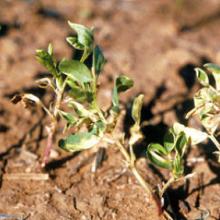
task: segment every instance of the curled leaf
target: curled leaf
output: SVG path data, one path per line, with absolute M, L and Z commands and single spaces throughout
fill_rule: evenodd
M 43 79 L 36 80 L 36 82 L 40 88 L 45 88 L 52 87 L 53 89 L 53 84 L 50 78 L 41 78 Z
M 90 50 L 90 53 L 93 46 L 94 40 L 92 30 L 82 25 L 70 22 L 69 20 L 68 22 L 69 26 L 77 33 L 77 37 L 68 38 L 67 40 L 71 45 L 77 49 L 85 49 Z
M 119 112 L 119 93 L 122 92 L 126 91 L 127 90 L 133 86 L 133 80 L 132 80 L 128 77 L 124 75 L 122 75 L 116 78 L 113 90 L 112 101 L 113 106 L 112 109 L 114 111 L 117 113 Z
M 15 104 L 19 103 L 22 99 L 22 95 L 18 94 L 14 96 L 13 97 L 11 100 L 12 103 Z
M 130 131 L 131 136 L 129 140 L 129 144 L 132 146 L 137 142 L 144 138 L 140 128 L 141 114 L 142 104 L 143 106 L 144 94 L 143 96 L 142 94 L 135 98 L 132 107 L 132 117 L 135 123 L 134 124 L 131 128 Z
M 93 51 L 93 67 L 95 71 L 96 74 L 99 75 L 103 68 L 105 63 L 106 63 L 106 60 L 102 52 L 102 51 L 99 46 L 96 46 Z
M 32 94 L 30 94 L 26 93 L 28 94 L 19 95 L 15 95 L 11 100 L 11 101 L 13 104 L 17 104 L 18 102 L 22 101 L 22 104 L 23 102 L 25 108 L 30 108 L 34 107 L 38 105 L 41 105 L 42 107 L 42 103 L 38 97 Z
M 182 176 L 184 172 L 184 168 L 182 158 L 178 153 L 175 157 L 174 161 L 173 159 L 172 168 L 172 172 L 175 178 L 178 178 Z
M 200 83 L 204 86 L 209 86 L 209 80 L 208 76 L 205 71 L 199 68 L 195 68 L 196 75 Z
M 175 136 L 171 130 L 170 130 L 165 134 L 164 139 L 164 146 L 167 152 L 170 152 L 174 149 L 175 145 Z
M 172 169 L 172 161 L 165 157 L 169 154 L 168 153 L 165 148 L 161 145 L 156 143 L 153 143 L 149 145 L 147 149 L 147 155 L 149 159 L 150 159 L 152 163 L 160 167 L 167 169 Z
M 70 98 L 71 99 L 67 99 L 66 102 L 67 102 L 69 106 L 73 107 L 76 112 L 79 116 L 80 117 L 85 118 L 89 118 L 93 121 L 96 121 L 96 117 L 94 113 L 93 112 L 88 110 L 81 104 L 77 102 Z
M 129 89 L 133 86 L 134 82 L 133 84 L 133 80 L 128 77 L 124 75 L 120 75 L 120 76 L 116 78 L 115 85 L 117 89 L 118 93 L 123 92 Z
M 180 156 L 181 158 L 184 154 L 187 146 L 188 141 L 186 136 L 184 132 L 180 132 L 180 133 L 177 137 L 176 143 L 175 144 L 175 148 Z
M 44 50 L 39 49 L 37 50 L 36 51 L 36 57 L 39 62 L 40 63 L 55 77 L 56 77 L 60 74 L 57 72 L 56 65 L 57 65 L 55 60 L 52 54 L 51 47 L 49 46 L 48 52 Z
M 144 99 L 144 95 L 142 94 L 139 95 L 139 96 L 135 98 L 132 106 L 132 117 L 133 119 L 137 125 L 140 125 L 141 117 L 141 112 L 143 104 Z
M 217 90 L 219 90 L 220 88 L 220 66 L 212 63 L 208 63 L 204 65 L 205 68 L 211 72 L 215 80 Z
M 67 37 L 66 40 L 69 44 L 75 48 L 75 49 L 82 50 L 84 49 L 84 46 L 81 44 L 77 42 L 77 37 L 74 37 L 70 36 L 72 37 Z

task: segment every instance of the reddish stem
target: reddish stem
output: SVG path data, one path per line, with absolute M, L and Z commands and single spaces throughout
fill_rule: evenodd
M 45 166 L 48 162 L 52 147 L 53 143 L 53 140 L 55 129 L 54 130 L 55 126 L 50 126 L 52 127 L 48 128 L 48 134 L 47 141 L 47 145 L 45 149 L 43 157 L 43 161 L 41 165 L 41 167 L 45 167 Z

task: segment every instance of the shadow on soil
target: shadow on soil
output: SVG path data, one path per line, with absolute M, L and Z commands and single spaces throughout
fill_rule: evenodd
M 13 23 L 0 23 L 0 38 L 3 37 L 5 37 L 8 33 L 10 29 L 20 29 L 21 25 L 16 21 Z
M 48 163 L 45 168 L 45 171 L 51 171 L 61 167 L 68 161 L 74 158 L 79 155 L 80 152 L 76 152 L 76 153 L 71 154 L 67 156 L 57 160 L 54 160 Z
M 16 95 L 19 94 L 30 93 L 36 96 L 41 99 L 42 99 L 45 94 L 46 94 L 46 90 L 45 89 L 33 86 L 31 87 L 23 88 L 20 90 L 19 90 L 9 93 L 4 94 L 4 97 L 11 99 Z
M 42 7 L 38 9 L 37 14 L 43 17 L 44 18 L 53 19 L 57 21 L 65 21 L 65 19 L 63 15 L 56 10 L 51 8 L 44 8 Z

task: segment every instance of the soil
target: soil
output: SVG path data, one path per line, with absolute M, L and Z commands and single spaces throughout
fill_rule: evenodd
M 56 147 L 56 142 L 49 162 L 44 173 L 50 175 L 48 180 L 37 180 L 22 178 L 19 173 L 31 173 L 36 172 L 36 166 L 43 153 L 46 141 L 45 125 L 48 120 L 41 111 L 32 111 L 24 110 L 21 105 L 13 105 L 10 101 L 14 94 L 22 92 L 31 92 L 37 95 L 47 102 L 49 94 L 35 86 L 35 80 L 45 74 L 45 70 L 35 60 L 34 53 L 37 48 L 45 48 L 50 41 L 54 46 L 57 59 L 74 56 L 72 50 L 65 41 L 65 37 L 71 32 L 66 21 L 69 20 L 96 28 L 96 40 L 101 46 L 108 61 L 103 74 L 100 78 L 100 91 L 99 98 L 104 110 L 110 102 L 110 93 L 112 86 L 112 79 L 119 73 L 125 73 L 135 81 L 135 86 L 121 98 L 123 103 L 131 101 L 133 96 L 139 93 L 145 93 L 145 105 L 143 109 L 143 120 L 153 120 L 153 125 L 144 127 L 145 140 L 144 144 L 136 150 L 139 157 L 138 164 L 139 169 L 144 177 L 152 186 L 156 187 L 158 183 L 168 179 L 168 172 L 153 167 L 143 155 L 149 142 L 161 141 L 166 129 L 176 121 L 196 127 L 201 127 L 195 118 L 188 121 L 184 118 L 187 111 L 193 106 L 192 96 L 198 88 L 193 70 L 194 66 L 200 66 L 207 62 L 220 63 L 219 37 L 220 33 L 220 2 L 216 0 L 145 0 L 86 0 L 76 1 L 46 0 L 42 1 L 32 0 L 0 0 L 0 22 L 2 27 L 0 34 L 0 172 L 1 179 L 0 198 L 0 220 L 2 214 L 9 214 L 18 216 L 27 216 L 27 219 L 34 220 L 72 219 L 89 220 L 109 219 L 126 220 L 140 219 L 151 220 L 163 219 L 158 212 L 155 201 L 149 201 L 144 191 L 138 184 L 130 171 L 126 167 L 120 154 L 117 149 L 110 147 L 106 148 L 105 160 L 95 173 L 91 171 L 95 156 L 95 149 L 75 154 L 66 153 Z M 187 219 L 191 220 L 202 219 L 220 219 L 220 167 L 213 154 L 214 148 L 210 142 L 191 148 L 187 156 L 186 173 L 196 172 L 196 175 L 185 182 L 174 184 L 166 193 L 166 209 L 170 212 L 174 219 Z M 130 117 L 127 113 L 122 128 L 128 131 L 130 124 Z M 63 135 L 58 131 L 57 140 Z

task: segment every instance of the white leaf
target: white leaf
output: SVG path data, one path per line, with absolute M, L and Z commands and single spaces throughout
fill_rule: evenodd
M 183 125 L 179 123 L 174 123 L 173 128 L 175 133 L 180 134 L 178 133 L 183 132 L 185 133 L 187 138 L 191 143 L 193 145 L 195 145 L 202 142 L 208 138 L 208 135 L 206 133 L 193 128 L 186 127 Z

